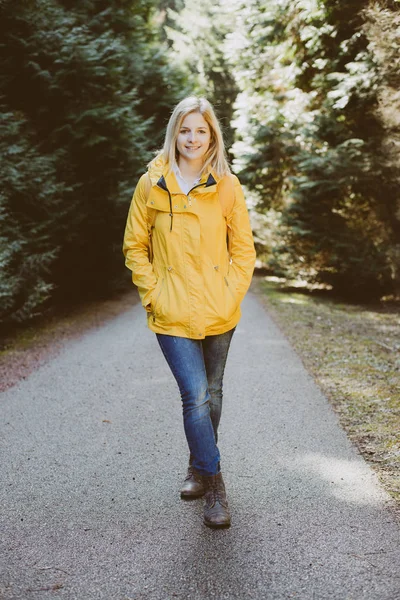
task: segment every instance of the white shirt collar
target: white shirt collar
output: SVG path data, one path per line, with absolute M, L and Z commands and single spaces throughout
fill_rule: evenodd
M 176 162 L 173 167 L 173 170 L 175 174 L 176 175 L 182 180 L 186 182 L 182 175 L 178 165 Z M 200 181 L 201 177 L 198 177 L 195 181 L 194 179 L 194 183 L 198 183 Z

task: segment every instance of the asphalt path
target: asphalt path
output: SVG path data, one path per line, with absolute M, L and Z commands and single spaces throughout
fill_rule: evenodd
M 183 431 L 179 393 L 153 334 L 146 328 L 144 311 L 139 305 L 69 343 L 58 356 L 0 396 L 1 424 L 1 480 L 0 599 L 5 600 L 140 600 L 235 599 L 400 600 L 400 528 L 388 497 L 375 476 L 347 438 L 329 404 L 255 296 L 248 294 L 243 305 L 243 316 L 233 339 L 226 370 L 224 406 L 220 432 L 221 463 L 232 514 L 232 527 L 226 530 L 210 530 L 202 524 L 202 500 L 180 501 L 179 490 L 186 469 L 188 454 Z

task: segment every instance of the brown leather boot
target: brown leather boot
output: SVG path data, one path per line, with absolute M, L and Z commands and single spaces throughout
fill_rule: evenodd
M 181 488 L 180 493 L 182 499 L 193 499 L 198 498 L 204 495 L 205 490 L 201 476 L 194 471 L 193 467 L 189 464 L 187 475 Z
M 202 479 L 205 490 L 204 519 L 204 522 L 208 527 L 215 528 L 229 527 L 231 523 L 231 518 L 227 501 L 225 487 L 221 471 L 217 474 L 212 476 L 202 476 Z

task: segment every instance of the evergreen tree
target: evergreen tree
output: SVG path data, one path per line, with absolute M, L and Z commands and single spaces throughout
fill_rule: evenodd
M 379 163 L 386 180 L 387 193 L 382 195 L 384 215 L 389 224 L 387 234 L 390 241 L 389 253 L 394 285 L 397 295 L 400 295 L 400 193 L 399 189 L 400 173 L 400 99 L 398 91 L 400 86 L 400 7 L 398 1 L 383 0 L 368 6 L 364 13 L 365 20 L 363 28 L 369 42 L 368 49 L 373 57 L 378 76 L 377 87 L 377 116 L 383 129 L 382 145 L 378 150 Z
M 0 104 L 4 119 L 2 149 L 6 159 L 0 169 L 1 187 L 4 191 L 0 197 L 1 238 L 0 259 L 2 265 L 0 288 L 3 299 L 0 322 L 20 320 L 33 315 L 57 299 L 74 299 L 106 292 L 111 289 L 124 271 L 121 249 L 123 230 L 130 199 L 138 177 L 162 139 L 162 126 L 178 97 L 181 75 L 172 70 L 165 61 L 155 19 L 157 7 L 151 0 L 102 2 L 92 1 L 21 0 L 1 5 Z M 159 89 L 169 91 L 160 96 Z
M 368 3 L 339 2 L 324 0 L 273 3 L 268 1 L 246 4 L 247 13 L 241 42 L 242 50 L 236 64 L 238 81 L 242 90 L 238 105 L 241 138 L 235 148 L 246 178 L 260 193 L 260 210 L 276 209 L 281 215 L 279 238 L 275 243 L 272 265 L 286 275 L 299 274 L 308 280 L 331 284 L 339 292 L 373 298 L 393 289 L 393 267 L 391 251 L 396 235 L 389 215 L 396 189 L 393 174 L 383 166 L 381 149 L 384 130 L 376 114 L 379 73 L 363 29 L 364 19 L 362 10 Z
M 7 112 L 6 107 L 0 107 L 0 150 L 2 158 L 0 162 L 0 320 L 7 321 L 12 316 L 13 321 L 22 321 L 35 315 L 40 308 L 52 295 L 51 268 L 61 247 L 54 244 L 55 232 L 48 226 L 54 212 L 64 216 L 65 211 L 60 197 L 65 190 L 64 186 L 57 181 L 55 157 L 42 155 L 34 142 L 28 123 L 20 113 Z
M 171 46 L 170 57 L 185 73 L 189 88 L 184 90 L 182 95 L 193 94 L 204 96 L 213 104 L 222 126 L 226 146 L 229 152 L 233 142 L 234 132 L 231 122 L 233 117 L 233 106 L 238 90 L 234 77 L 226 60 L 225 49 L 226 37 L 232 30 L 234 19 L 231 9 L 224 1 L 213 2 L 209 0 L 204 0 L 200 3 L 195 0 L 186 0 L 179 11 L 169 8 L 166 15 L 165 30 Z

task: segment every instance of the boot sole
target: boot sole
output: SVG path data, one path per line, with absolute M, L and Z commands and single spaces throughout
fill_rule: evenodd
M 196 494 L 190 494 L 183 492 L 180 493 L 180 495 L 181 499 L 185 500 L 189 500 L 201 498 L 204 494 L 205 493 L 204 491 Z
M 205 521 L 203 521 L 206 526 L 213 529 L 217 529 L 228 528 L 231 526 L 231 522 L 218 524 L 214 523 L 211 523 L 204 520 Z

